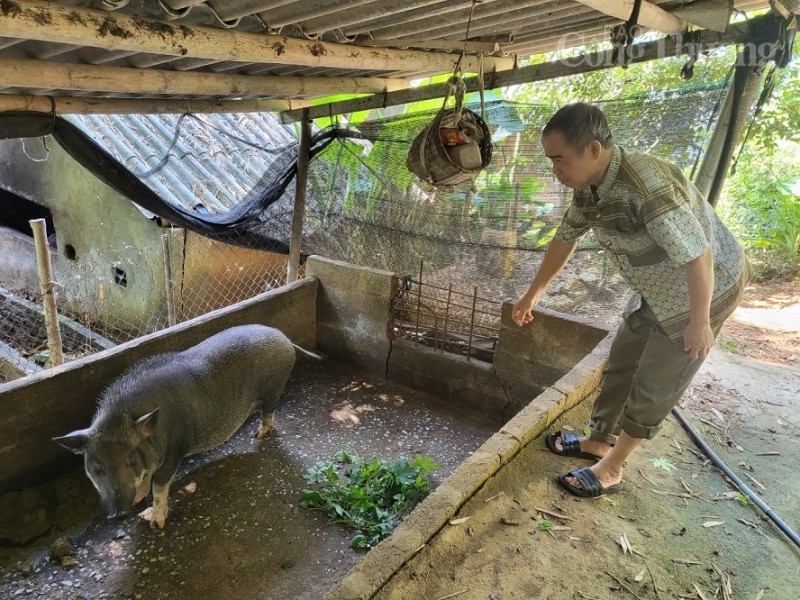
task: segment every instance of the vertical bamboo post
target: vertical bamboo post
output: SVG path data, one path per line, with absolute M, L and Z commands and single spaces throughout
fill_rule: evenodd
M 420 335 L 420 321 L 421 301 L 423 278 L 423 272 L 424 260 L 420 260 L 420 267 L 417 294 L 416 317 L 416 321 L 415 330 L 416 334 L 415 339 L 415 345 L 419 341 Z
M 174 284 L 172 271 L 169 234 L 164 233 L 161 237 L 164 261 L 165 278 L 166 300 L 169 327 L 176 324 L 176 315 L 174 295 Z
M 33 232 L 36 250 L 39 281 L 42 297 L 48 342 L 49 357 L 48 366 L 56 366 L 64 363 L 62 342 L 58 319 L 54 288 L 55 284 L 52 274 L 51 258 L 47 241 L 46 227 L 44 218 L 28 221 Z
M 311 124 L 308 108 L 302 109 L 300 140 L 297 163 L 296 188 L 288 264 L 287 283 L 295 281 L 299 275 L 299 268 L 306 195 L 311 142 Z
M 474 286 L 470 324 L 467 353 L 467 361 L 471 360 L 472 348 L 472 344 L 474 328 L 476 307 L 477 303 L 478 291 L 478 287 Z
M 452 292 L 452 282 L 450 282 L 448 288 L 448 292 L 446 304 L 444 321 L 443 330 L 443 338 L 448 334 L 449 312 L 451 304 Z M 444 348 L 444 339 L 441 350 L 443 354 Z

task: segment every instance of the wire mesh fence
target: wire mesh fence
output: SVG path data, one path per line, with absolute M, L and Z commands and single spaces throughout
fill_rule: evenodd
M 246 249 L 218 242 L 181 230 L 172 230 L 146 244 L 131 245 L 126 243 L 97 252 L 83 260 L 55 260 L 53 274 L 59 311 L 59 324 L 65 362 L 76 359 L 255 296 L 260 293 L 284 284 L 286 280 L 286 255 Z M 50 366 L 52 357 L 49 349 L 40 287 L 30 285 L 11 289 L 0 286 L 0 384 L 32 374 Z

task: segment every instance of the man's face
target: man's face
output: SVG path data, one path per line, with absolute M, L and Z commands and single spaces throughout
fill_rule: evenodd
M 592 182 L 598 171 L 598 159 L 601 147 L 600 143 L 595 140 L 583 147 L 581 153 L 568 143 L 560 131 L 554 131 L 543 136 L 542 141 L 545 154 L 552 162 L 552 172 L 562 184 L 570 188 L 577 188 Z

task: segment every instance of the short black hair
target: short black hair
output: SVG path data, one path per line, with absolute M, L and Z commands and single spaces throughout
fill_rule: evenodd
M 581 154 L 586 146 L 593 140 L 599 141 L 603 148 L 609 148 L 612 144 L 612 135 L 604 113 L 596 106 L 586 103 L 579 102 L 563 106 L 553 115 L 543 129 L 542 133 L 543 137 L 555 131 L 561 132 L 568 144 L 572 146 Z

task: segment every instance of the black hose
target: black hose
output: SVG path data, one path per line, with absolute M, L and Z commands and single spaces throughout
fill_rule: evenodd
M 683 416 L 679 409 L 676 407 L 671 411 L 693 440 L 712 461 L 715 465 L 719 467 L 736 486 L 745 495 L 764 512 L 765 515 L 800 548 L 800 537 L 775 514 L 773 510 L 734 473 L 730 469 L 715 453 L 700 436 L 700 435 Z

